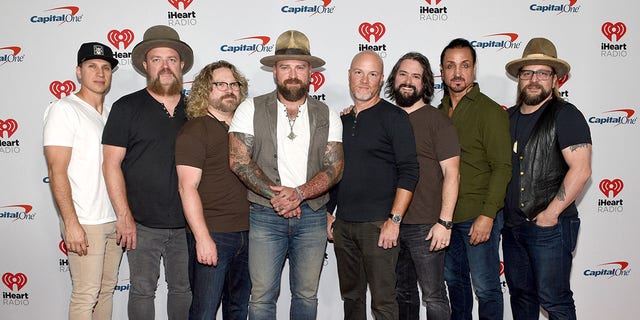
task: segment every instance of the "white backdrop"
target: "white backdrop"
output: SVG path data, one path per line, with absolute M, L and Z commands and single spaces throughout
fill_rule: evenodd
M 572 284 L 580 319 L 635 319 L 640 309 L 635 293 L 640 283 L 633 270 L 639 256 L 636 245 L 640 240 L 636 227 L 640 220 L 632 212 L 638 210 L 637 193 L 640 178 L 632 163 L 637 151 L 639 98 L 634 98 L 640 64 L 635 53 L 639 42 L 637 13 L 640 7 L 637 1 L 541 0 L 519 1 L 405 0 L 398 1 L 282 0 L 258 1 L 238 0 L 226 2 L 197 0 L 94 1 L 32 0 L 27 2 L 5 2 L 0 24 L 0 161 L 3 174 L 0 189 L 0 265 L 2 301 L 0 308 L 0 319 L 66 319 L 70 286 L 66 254 L 61 250 L 57 215 L 50 195 L 42 146 L 42 115 L 48 103 L 79 89 L 74 71 L 77 49 L 82 42 L 97 41 L 111 45 L 120 61 L 107 101 L 108 105 L 123 95 L 144 87 L 145 81 L 131 66 L 130 53 L 148 27 L 158 24 L 172 25 L 195 52 L 194 68 L 185 76 L 185 89 L 190 90 L 190 82 L 203 66 L 215 60 L 224 59 L 236 64 L 250 80 L 250 95 L 254 96 L 274 89 L 271 72 L 259 64 L 259 59 L 273 53 L 276 36 L 288 29 L 300 29 L 310 38 L 312 53 L 325 59 L 328 63 L 313 76 L 312 94 L 338 111 L 351 103 L 347 83 L 347 69 L 353 55 L 364 48 L 374 49 L 384 58 L 386 70 L 390 70 L 399 57 L 409 51 L 420 51 L 430 59 L 437 77 L 435 105 L 442 96 L 438 65 L 441 50 L 452 38 L 465 37 L 476 46 L 479 61 L 477 78 L 483 92 L 507 107 L 514 103 L 516 82 L 506 77 L 504 63 L 521 56 L 523 48 L 532 37 L 545 36 L 556 44 L 560 57 L 573 65 L 570 77 L 561 80 L 562 95 L 580 108 L 589 122 L 593 138 L 593 176 L 579 202 L 582 226 L 572 274 Z M 330 244 L 319 290 L 319 319 L 340 319 L 342 314 L 333 249 Z M 122 265 L 115 298 L 114 319 L 126 319 L 126 303 L 129 285 L 126 258 Z M 166 286 L 161 278 L 157 301 L 157 319 L 165 319 Z M 284 281 L 279 307 L 279 319 L 288 319 L 288 284 Z M 505 318 L 511 318 L 505 285 Z

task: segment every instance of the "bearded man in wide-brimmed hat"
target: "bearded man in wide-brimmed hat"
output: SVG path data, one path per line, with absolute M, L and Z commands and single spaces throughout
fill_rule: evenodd
M 185 231 L 185 221 L 178 189 L 178 183 L 174 155 L 176 135 L 186 121 L 185 98 L 182 92 L 182 76 L 193 66 L 193 52 L 189 45 L 180 40 L 178 33 L 170 27 L 159 25 L 149 28 L 144 34 L 143 41 L 135 46 L 132 53 L 132 60 L 135 70 L 147 77 L 147 87 L 123 97 L 114 103 L 103 133 L 104 156 L 103 169 L 109 195 L 117 215 L 117 237 L 121 246 L 127 249 L 131 287 L 129 292 L 128 313 L 129 319 L 154 319 L 154 301 L 161 259 L 164 259 L 165 277 L 168 288 L 167 310 L 169 319 L 188 319 L 191 296 L 188 274 L 188 255 Z
M 591 174 L 591 139 L 589 127 L 582 113 L 573 105 L 563 100 L 558 93 L 558 80 L 568 75 L 571 66 L 565 61 L 557 58 L 557 52 L 553 43 L 546 38 L 534 38 L 525 47 L 522 58 L 507 63 L 506 70 L 509 75 L 518 79 L 518 91 L 517 104 L 509 109 L 513 174 L 507 189 L 504 212 L 503 251 L 506 278 L 510 294 L 513 319 L 538 319 L 541 305 L 552 319 L 576 319 L 575 305 L 570 287 L 570 274 L 580 221 L 575 203 Z
M 277 89 L 261 96 L 247 99 L 238 106 L 229 130 L 229 159 L 231 168 L 249 189 L 250 212 L 249 245 L 249 267 L 252 286 L 249 308 L 249 319 L 276 319 L 276 304 L 280 291 L 280 279 L 285 258 L 289 259 L 291 298 L 290 319 L 315 319 L 317 314 L 317 291 L 326 248 L 326 204 L 329 198 L 327 192 L 341 177 L 343 167 L 342 126 L 339 115 L 325 104 L 308 95 L 312 69 L 320 67 L 326 62 L 310 54 L 309 40 L 303 33 L 291 29 L 281 34 L 276 41 L 275 55 L 264 57 L 260 61 L 263 65 L 273 68 L 273 75 Z

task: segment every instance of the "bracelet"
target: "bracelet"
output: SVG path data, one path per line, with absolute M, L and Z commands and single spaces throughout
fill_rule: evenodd
M 299 201 L 301 204 L 304 200 L 304 198 L 302 193 L 300 189 L 298 188 L 300 187 L 295 187 L 295 191 L 297 192 Z

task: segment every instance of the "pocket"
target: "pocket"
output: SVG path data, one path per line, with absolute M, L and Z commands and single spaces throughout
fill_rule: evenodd
M 576 217 L 577 218 L 571 218 L 569 221 L 569 238 L 568 242 L 571 253 L 572 252 L 574 251 L 577 245 L 577 238 L 579 233 L 580 223 L 580 219 Z

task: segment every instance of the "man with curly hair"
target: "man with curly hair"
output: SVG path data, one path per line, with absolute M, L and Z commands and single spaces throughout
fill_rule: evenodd
M 248 268 L 248 249 L 249 205 L 246 188 L 230 169 L 228 163 L 228 128 L 235 111 L 248 92 L 247 81 L 235 66 L 226 61 L 218 61 L 205 66 L 195 78 L 186 108 L 188 120 L 178 135 L 176 142 L 176 164 L 183 210 L 188 223 L 187 238 L 189 253 L 189 274 L 193 297 L 190 312 L 190 319 L 215 319 L 218 307 L 222 303 L 223 319 L 246 319 L 251 285 Z

